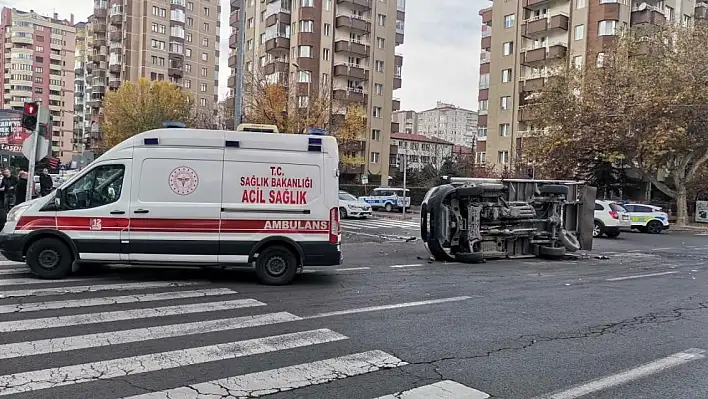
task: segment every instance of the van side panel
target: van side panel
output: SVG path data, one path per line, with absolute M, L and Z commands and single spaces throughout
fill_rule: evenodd
M 156 262 L 213 263 L 217 262 L 220 216 L 223 148 L 203 148 L 146 146 L 135 148 L 134 157 L 133 194 L 131 199 L 130 214 L 129 258 L 131 262 Z

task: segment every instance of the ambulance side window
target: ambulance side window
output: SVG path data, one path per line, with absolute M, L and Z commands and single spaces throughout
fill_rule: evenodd
M 64 189 L 65 195 L 64 208 L 72 210 L 84 209 L 88 209 L 110 204 L 115 202 L 120 198 L 125 171 L 124 165 L 120 164 L 118 165 L 102 165 L 95 168 L 68 187 Z

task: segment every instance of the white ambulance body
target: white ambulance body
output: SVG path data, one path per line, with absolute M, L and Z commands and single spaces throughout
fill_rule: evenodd
M 338 150 L 336 140 L 328 136 L 166 128 L 141 133 L 115 146 L 65 183 L 51 195 L 21 204 L 12 209 L 0 236 L 1 252 L 7 259 L 26 262 L 39 278 L 60 279 L 84 263 L 110 263 L 208 266 L 217 265 L 254 265 L 260 281 L 267 284 L 289 284 L 301 266 L 332 266 L 341 264 L 338 187 Z

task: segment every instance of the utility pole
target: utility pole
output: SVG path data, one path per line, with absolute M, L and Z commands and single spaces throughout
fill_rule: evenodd
M 234 131 L 242 121 L 244 76 L 244 57 L 245 27 L 245 0 L 239 0 L 239 16 L 237 38 L 237 60 L 236 83 L 234 98 Z
M 41 123 L 43 116 L 43 109 L 41 101 L 38 101 L 37 119 L 34 131 L 33 131 L 30 139 L 32 140 L 30 151 L 28 170 L 28 180 L 26 190 L 26 200 L 31 200 L 34 187 L 34 179 L 36 164 L 37 152 L 37 148 L 39 144 L 39 139 Z
M 407 155 L 405 154 L 404 153 L 402 157 L 403 161 L 403 170 L 404 168 L 403 175 L 403 203 L 402 214 L 405 219 L 406 207 L 406 195 L 407 173 Z

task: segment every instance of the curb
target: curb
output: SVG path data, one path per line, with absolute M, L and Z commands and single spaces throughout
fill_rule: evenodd
M 421 217 L 419 212 L 406 212 L 406 215 L 394 214 L 382 214 L 376 213 L 372 216 L 379 218 L 391 219 L 400 220 L 417 220 Z

